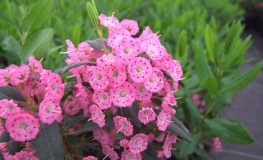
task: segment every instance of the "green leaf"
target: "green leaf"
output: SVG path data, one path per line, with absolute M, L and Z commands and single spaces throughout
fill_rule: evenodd
M 76 46 L 79 44 L 81 37 L 81 25 L 82 24 L 78 23 L 74 26 L 72 33 L 72 35 L 71 39 L 72 43 Z
M 137 127 L 141 128 L 142 124 L 142 122 L 138 119 L 139 107 L 135 101 L 132 105 L 133 106 L 123 107 L 124 112 L 126 117 L 132 121 Z
M 217 95 L 215 99 L 212 107 L 211 112 L 219 111 L 223 109 L 232 101 L 234 94 L 235 93 L 226 93 L 218 95 Z M 211 94 L 207 94 L 205 97 L 205 103 L 206 105 L 205 104 L 206 108 L 208 104 L 207 104 L 208 102 L 211 98 Z
M 197 147 L 194 153 L 198 155 L 199 156 L 206 158 L 208 157 L 208 155 L 206 151 L 202 149 L 198 148 Z
M 176 149 L 177 148 L 179 149 L 171 152 L 179 157 L 177 158 L 181 158 L 180 159 L 184 157 L 193 153 L 194 153 L 194 152 L 196 149 L 199 143 L 200 139 L 196 136 L 195 136 L 192 141 L 193 142 L 189 143 L 184 140 L 178 142 L 174 145 Z
M 103 52 L 103 48 L 100 40 L 98 37 L 98 39 L 92 40 L 88 40 L 84 41 L 86 42 L 93 48 L 98 51 Z M 107 39 L 103 39 L 104 43 L 104 44 L 108 50 L 112 50 L 111 49 L 107 44 Z
M 25 102 L 26 101 L 22 95 L 16 88 L 9 86 L 0 86 L 0 100 L 3 99 L 14 100 L 21 101 Z
M 1 45 L 3 50 L 8 52 L 12 54 L 17 57 L 19 56 L 21 48 L 20 45 L 13 36 L 6 36 L 2 42 Z
M 209 58 L 214 64 L 215 62 L 216 48 L 215 50 L 216 44 L 215 35 L 213 31 L 209 25 L 207 24 L 206 23 L 205 32 L 205 41 L 206 47 L 208 51 Z
M 193 141 L 192 140 L 191 136 L 187 128 L 178 120 L 174 117 L 172 117 L 173 123 L 169 123 L 171 124 L 167 127 L 167 131 L 168 130 L 176 134 L 182 138 L 189 142 Z
M 75 62 L 68 65 L 63 68 L 60 68 L 54 71 L 54 73 L 61 74 L 63 74 L 69 70 L 73 68 L 81 66 L 87 64 L 92 65 L 96 65 L 96 62 L 92 62 L 88 61 L 84 62 L 85 61 L 81 62 Z
M 192 41 L 192 45 L 195 52 L 194 62 L 195 64 L 196 71 L 198 76 L 201 81 L 207 77 L 214 77 L 210 67 L 208 64 L 208 62 L 205 56 L 204 51 L 202 47 L 202 44 L 198 41 Z
M 227 141 L 232 143 L 237 144 L 243 145 L 252 143 L 254 140 L 243 125 L 243 124 L 237 121 L 230 120 L 226 119 L 218 118 L 214 118 L 212 119 L 206 120 L 205 122 L 214 134 L 223 139 Z
M 16 24 L 10 19 L 8 19 L 10 18 L 6 15 L 0 10 L 0 18 L 6 22 L 10 24 L 18 31 L 19 31 L 19 30 Z
M 68 128 L 73 125 L 77 123 L 81 122 L 88 119 L 88 117 L 83 115 L 81 115 L 79 116 L 73 117 L 69 119 L 65 125 L 68 126 L 65 128 Z
M 39 0 L 34 6 L 31 11 L 30 11 L 22 21 L 23 30 L 26 32 L 32 31 L 36 29 L 42 25 L 49 17 L 52 9 L 53 8 L 54 0 Z
M 210 93 L 214 95 L 216 95 L 218 92 L 218 85 L 215 79 L 216 78 L 210 77 L 208 77 L 204 79 L 203 80 L 200 85 L 201 86 L 207 88 Z
M 228 33 L 227 38 L 224 49 L 224 53 L 225 55 L 234 54 L 234 50 L 236 49 L 238 42 L 238 40 L 244 28 L 244 27 L 240 25 L 242 24 L 239 22 L 234 22 L 231 26 Z
M 50 125 L 46 124 L 42 123 L 44 122 L 39 121 L 40 125 L 40 129 L 36 139 L 32 140 L 31 142 L 33 146 L 33 147 L 36 151 L 35 155 L 39 157 L 38 158 L 45 160 L 64 160 L 64 146 L 62 136 L 59 125 L 56 121 Z
M 26 61 L 30 55 L 34 55 L 37 60 L 38 58 L 38 60 L 47 55 L 50 48 L 50 45 L 54 32 L 52 28 L 48 28 L 41 30 L 36 33 L 29 38 L 22 47 L 20 58 L 22 62 Z
M 101 127 L 99 127 L 96 123 L 92 122 L 87 122 L 86 124 L 81 126 L 76 132 L 77 133 L 79 133 L 91 131 L 101 129 Z M 114 126 L 114 124 L 113 120 L 106 120 L 105 122 L 105 126 L 103 126 L 103 128 L 112 127 Z
M 184 30 L 180 33 L 177 44 L 176 45 L 176 56 L 175 54 L 176 59 L 180 60 L 181 65 L 183 68 L 186 64 L 188 55 L 187 37 L 186 31 Z
M 228 85 L 223 86 L 221 90 L 218 92 L 222 93 L 235 92 L 245 87 L 249 84 L 254 80 L 258 73 L 261 69 L 263 65 L 263 61 L 261 61 L 259 62 L 249 70 L 247 72 L 240 76 L 235 79 L 227 84 Z

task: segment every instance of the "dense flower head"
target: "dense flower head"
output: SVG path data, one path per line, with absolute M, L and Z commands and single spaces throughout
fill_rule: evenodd
M 148 108 L 149 107 L 145 108 L 141 108 L 143 109 L 139 111 L 138 116 L 139 119 L 142 123 L 146 124 L 151 121 L 155 120 L 156 115 L 153 109 L 152 108 Z

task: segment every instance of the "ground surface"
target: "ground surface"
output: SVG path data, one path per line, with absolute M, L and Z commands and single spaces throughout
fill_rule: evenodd
M 231 144 L 227 142 L 222 140 L 223 150 L 218 156 L 217 160 L 256 160 L 258 159 L 263 160 L 263 68 L 254 81 L 250 85 L 236 93 L 230 106 L 229 106 L 222 110 L 221 116 L 225 118 L 234 119 L 241 121 L 255 140 L 253 144 L 243 146 Z M 253 41 L 252 45 L 245 55 L 246 59 L 254 57 L 255 59 L 251 62 L 244 64 L 241 66 L 244 70 L 242 72 L 246 71 L 259 61 L 263 60 L 263 37 L 261 37 L 254 31 L 251 30 L 244 33 L 244 37 L 252 33 L 252 41 Z

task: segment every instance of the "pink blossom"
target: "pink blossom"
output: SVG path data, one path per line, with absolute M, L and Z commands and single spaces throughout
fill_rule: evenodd
M 142 154 L 134 154 L 129 150 L 125 150 L 127 151 L 123 151 L 121 156 L 121 160 L 142 160 L 141 155 Z
M 120 24 L 123 26 L 121 27 L 123 27 L 130 32 L 131 35 L 136 35 L 139 31 L 139 29 L 137 21 L 127 19 L 123 19 Z
M 9 77 L 7 74 L 8 74 L 8 71 L 5 69 L 0 69 L 0 86 L 7 86 L 8 85 Z
M 161 45 L 159 41 L 153 40 L 149 40 L 151 41 L 147 41 L 144 47 L 145 48 L 143 48 L 147 55 L 148 57 L 149 55 L 150 59 L 155 60 L 159 60 L 163 58 L 166 54 L 168 54 L 165 48 Z
M 101 110 L 100 108 L 95 105 L 92 105 L 90 108 L 91 117 L 90 121 L 91 119 L 94 123 L 98 124 L 101 128 L 105 125 L 105 116 Z
M 76 99 L 72 96 L 68 96 L 63 105 L 63 109 L 65 113 L 67 113 L 69 115 L 75 115 L 79 112 L 81 108 L 78 104 Z
M 116 140 L 116 129 L 113 129 L 113 131 L 112 129 L 108 135 L 109 139 L 108 140 L 108 145 L 110 146 L 114 146 L 114 144 Z
M 115 160 L 119 159 L 119 158 L 118 154 L 114 151 L 115 150 L 107 145 L 103 145 L 102 147 L 102 151 L 105 156 L 106 154 L 106 157 L 104 159 L 107 157 L 109 157 L 111 160 Z
M 0 100 L 0 117 L 6 119 L 15 115 L 18 113 L 19 113 L 20 109 L 14 101 L 12 100 L 2 99 L 4 100 Z
M 93 156 L 88 156 L 86 157 L 85 157 L 81 160 L 97 160 L 99 159 Z
M 25 113 L 26 114 L 18 114 L 7 119 L 5 126 L 11 137 L 16 141 L 20 142 L 29 141 L 36 138 L 37 134 L 38 134 L 40 125 L 39 124 L 38 120 L 36 118 L 29 114 Z
M 138 153 L 142 152 L 147 149 L 148 143 L 148 136 L 142 133 L 138 134 L 137 134 L 131 138 L 129 145 L 130 152 L 134 154 L 140 154 Z
M 162 72 L 157 68 L 154 67 L 152 70 L 152 74 L 144 83 L 146 89 L 152 92 L 157 92 L 161 90 L 163 88 L 164 84 L 164 76 Z
M 18 160 L 39 160 L 39 158 L 38 157 L 33 154 L 35 153 L 23 151 L 19 151 L 21 152 L 16 152 L 16 156 Z
M 115 88 L 111 88 L 110 93 L 113 104 L 118 106 L 121 107 L 126 107 L 131 106 L 133 102 L 135 99 L 135 90 L 133 86 L 129 83 L 128 82 L 124 82 L 121 86 Z
M 152 108 L 146 107 L 148 108 L 142 108 L 142 110 L 140 110 L 138 114 L 138 118 L 142 123 L 146 124 L 151 121 L 154 121 L 156 117 L 156 115 Z
M 163 147 L 162 145 L 164 155 L 166 158 L 170 158 L 171 157 L 172 143 L 164 143 Z
M 171 110 L 167 110 L 169 109 L 165 110 L 162 110 L 157 117 L 157 123 L 156 121 L 159 130 L 161 131 L 165 131 L 168 125 L 172 122 L 171 119 Z
M 1 142 L 0 145 L 0 151 L 1 153 L 9 151 L 8 150 L 8 143 L 6 142 Z
M 41 63 L 34 58 L 35 57 L 31 55 L 28 59 L 29 61 L 30 71 L 33 72 L 40 72 L 38 73 L 42 72 L 43 68 Z
M 50 99 L 46 99 L 40 103 L 39 108 L 39 112 L 38 114 L 41 121 L 50 125 L 51 124 L 56 120 L 59 122 L 61 122 L 62 118 L 61 120 L 62 113 L 61 108 L 58 103 L 57 104 L 54 100 Z
M 10 75 L 10 81 L 13 86 L 17 86 L 17 85 L 26 81 L 27 80 L 30 73 L 30 69 L 29 66 L 28 66 L 24 64 L 21 65 L 21 66 Z
M 125 139 L 121 139 L 123 140 L 120 140 L 119 145 L 120 143 L 120 146 L 124 148 L 128 148 L 129 146 L 129 140 Z
M 216 153 L 220 152 L 220 150 L 222 147 L 222 145 L 220 141 L 219 137 L 214 138 L 212 139 L 214 147 L 213 146 L 212 153 Z
M 118 19 L 112 15 L 113 16 L 107 17 L 103 14 L 100 14 L 98 18 L 100 22 L 100 24 L 108 28 L 113 28 L 117 27 L 117 26 L 119 23 Z
M 152 96 L 152 92 L 146 89 L 144 85 L 144 83 L 133 83 L 135 90 L 135 98 L 136 100 L 140 100 L 144 101 L 146 100 L 150 100 L 151 96 Z
M 98 140 L 102 145 L 107 144 L 109 139 L 108 134 L 105 130 L 99 129 L 101 130 L 94 130 L 93 133 L 94 139 Z
M 92 97 L 92 101 L 96 103 L 101 109 L 106 109 L 111 107 L 111 101 L 110 94 L 108 92 L 100 91 L 94 91 L 94 93 Z
M 113 87 L 117 87 L 121 85 L 125 82 L 126 78 L 126 67 L 124 66 L 121 66 L 117 67 L 112 67 L 108 72 L 109 84 L 109 86 Z
M 151 76 L 152 72 L 152 67 L 149 60 L 146 59 L 141 57 L 137 57 L 132 60 L 132 61 L 128 66 L 128 72 L 130 76 L 133 81 L 138 83 L 143 82 Z
M 116 116 L 114 117 L 113 118 L 115 127 L 117 130 L 117 132 L 124 132 L 122 133 L 126 136 L 129 136 L 133 134 L 133 125 L 128 121 L 126 117 Z
M 62 79 L 60 75 L 53 73 L 51 74 L 50 74 L 49 78 L 49 82 L 47 84 L 45 97 L 48 98 L 56 99 L 59 100 L 63 97 L 64 93 L 64 90 L 65 86 L 66 85 L 62 84 Z
M 159 136 L 155 137 L 155 141 L 159 142 L 163 142 L 165 139 L 166 134 L 165 133 L 161 133 Z

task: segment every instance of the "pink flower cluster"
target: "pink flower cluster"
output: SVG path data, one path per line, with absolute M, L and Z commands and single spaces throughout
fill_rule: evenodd
M 197 107 L 199 108 L 199 112 L 202 113 L 206 112 L 205 111 L 205 107 L 204 100 L 203 101 L 198 93 L 196 93 L 192 95 L 192 99 Z
M 102 25 L 108 28 L 108 41 L 107 45 L 112 48 L 104 54 L 95 51 L 88 43 L 81 42 L 76 49 L 69 39 L 66 42 L 68 46 L 67 52 L 69 57 L 66 61 L 69 65 L 75 62 L 88 61 L 96 62 L 96 66 L 92 65 L 83 65 L 69 70 L 77 79 L 77 83 L 73 89 L 73 95 L 68 96 L 63 106 L 65 113 L 71 116 L 78 114 L 81 108 L 83 113 L 90 116 L 89 120 L 97 124 L 102 129 L 93 131 L 94 138 L 101 143 L 103 154 L 113 160 L 118 159 L 118 154 L 114 150 L 114 145 L 119 145 L 125 149 L 121 156 L 122 160 L 133 159 L 142 159 L 140 153 L 147 149 L 150 142 L 154 140 L 156 136 L 163 134 L 162 142 L 164 143 L 163 147 L 158 151 L 160 156 L 168 158 L 171 156 L 172 144 L 176 142 L 177 136 L 166 130 L 171 122 L 171 118 L 176 112 L 173 107 L 177 104 L 173 93 L 178 90 L 178 83 L 183 74 L 179 61 L 173 60 L 171 55 L 167 53 L 165 47 L 161 45 L 158 35 L 152 32 L 148 26 L 139 36 L 135 37 L 139 30 L 137 22 L 132 20 L 125 19 L 120 22 L 113 16 L 107 17 L 101 13 L 99 20 Z M 152 130 L 148 131 L 135 131 L 133 122 L 122 114 L 116 111 L 126 107 L 131 107 L 134 103 L 139 109 L 138 118 L 140 122 L 147 126 L 152 126 L 156 129 L 153 135 Z M 106 116 L 111 114 L 114 122 L 114 128 L 104 129 Z M 155 99 L 161 101 L 160 107 L 151 101 Z M 169 73 L 171 78 L 167 78 L 164 73 Z M 124 138 L 117 137 L 118 134 L 122 134 Z M 85 53 L 79 51 L 81 47 Z
M 0 86 L 6 86 L 10 85 L 18 90 L 21 94 L 25 101 L 21 101 L 4 99 L 0 100 L 0 115 L 1 121 L 5 123 L 4 127 L 1 122 L 0 130 L 0 136 L 5 129 L 9 133 L 11 138 L 15 141 L 20 142 L 24 142 L 32 140 L 36 138 L 38 134 L 40 129 L 40 125 L 39 120 L 47 124 L 51 124 L 55 121 L 60 122 L 63 120 L 62 111 L 60 105 L 60 101 L 64 94 L 64 84 L 62 84 L 62 78 L 57 74 L 52 73 L 52 71 L 43 69 L 42 64 L 38 61 L 32 56 L 30 56 L 28 65 L 24 64 L 19 67 L 15 65 L 11 65 L 5 69 L 0 69 Z M 32 152 L 20 151 L 17 156 L 31 156 Z M 4 156 L 8 156 L 6 152 Z
M 212 153 L 218 153 L 222 147 L 222 145 L 220 141 L 219 137 L 214 138 L 212 139 L 213 143 L 213 146 Z

